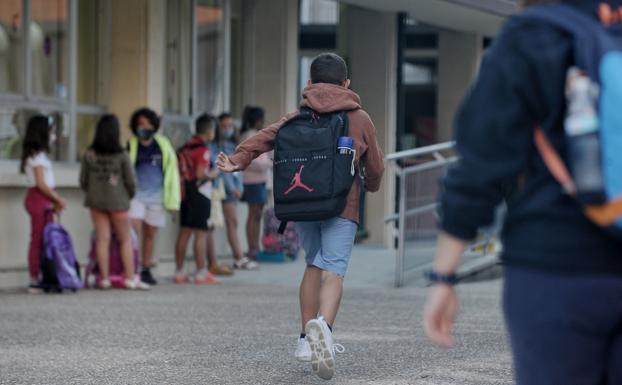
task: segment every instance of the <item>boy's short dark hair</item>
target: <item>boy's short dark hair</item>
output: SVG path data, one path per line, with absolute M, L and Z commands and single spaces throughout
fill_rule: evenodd
M 228 118 L 232 118 L 232 116 L 231 114 L 227 112 L 223 112 L 218 116 L 218 120 L 221 121 Z
M 336 54 L 332 53 L 322 53 L 315 58 L 312 63 L 310 69 L 310 77 L 312 83 L 325 83 L 341 85 L 347 80 L 348 74 L 347 66 L 343 58 Z
M 140 117 L 146 118 L 153 126 L 156 133 L 160 126 L 160 119 L 155 111 L 146 107 L 144 107 L 135 111 L 132 115 L 130 119 L 130 127 L 135 136 L 137 133 L 138 125 L 138 121 Z
M 205 113 L 196 118 L 195 123 L 195 132 L 197 135 L 204 134 L 210 130 L 216 128 L 216 123 L 215 118 L 212 114 Z

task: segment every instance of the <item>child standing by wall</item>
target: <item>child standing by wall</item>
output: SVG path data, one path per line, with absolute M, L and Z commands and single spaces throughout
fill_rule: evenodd
M 55 139 L 48 118 L 41 115 L 36 115 L 29 120 L 22 148 L 20 171 L 25 174 L 28 188 L 25 200 L 25 207 L 31 219 L 31 238 L 28 255 L 28 261 L 30 277 L 29 292 L 34 293 L 41 293 L 40 276 L 40 261 L 43 243 L 43 235 L 47 211 L 53 209 L 58 213 L 65 209 L 67 203 L 55 190 L 55 180 L 50 160 L 48 156 L 51 144 Z
M 133 168 L 128 155 L 120 143 L 120 126 L 117 117 L 109 114 L 101 117 L 97 125 L 93 142 L 83 157 L 80 173 L 80 185 L 82 189 L 86 193 L 85 204 L 90 210 L 96 236 L 96 251 L 98 267 L 101 275 L 99 287 L 105 290 L 111 288 L 111 283 L 109 279 L 109 255 L 112 229 L 119 244 L 125 275 L 124 285 L 126 289 L 135 290 L 148 290 L 150 286 L 136 278 L 131 240 L 131 231 L 128 213 L 131 198 L 136 194 L 136 183 Z
M 246 231 L 248 246 L 248 251 L 246 255 L 249 259 L 254 260 L 259 249 L 260 226 L 264 207 L 267 201 L 267 184 L 272 166 L 273 162 L 268 154 L 264 153 L 252 161 L 250 165 L 243 171 L 244 192 L 241 200 L 248 204 L 248 215 L 246 225 Z M 254 136 L 263 128 L 265 120 L 265 113 L 263 109 L 259 107 L 246 106 L 243 115 L 243 120 L 241 132 L 242 140 L 248 139 Z
M 211 157 L 207 143 L 215 138 L 216 120 L 212 115 L 204 114 L 195 119 L 195 136 L 188 141 L 180 151 L 180 163 L 183 167 L 182 178 L 184 184 L 182 198 L 180 217 L 181 225 L 176 245 L 176 273 L 173 282 L 180 284 L 187 282 L 187 276 L 183 270 L 184 263 L 188 241 L 194 234 L 194 251 L 196 262 L 196 272 L 193 282 L 198 285 L 215 284 L 219 283 L 209 271 L 206 266 L 206 252 L 209 221 L 211 209 L 211 203 L 210 199 L 212 187 L 212 181 L 218 177 L 218 170 L 211 169 Z
M 226 197 L 222 204 L 228 241 L 231 248 L 234 261 L 233 265 L 235 269 L 250 270 L 255 270 L 259 267 L 257 263 L 243 256 L 237 231 L 238 226 L 237 209 L 237 205 L 243 194 L 243 182 L 241 173 L 235 173 L 222 175 L 222 180 L 225 186 Z M 216 138 L 216 144 L 219 152 L 227 154 L 232 154 L 235 150 L 237 141 L 235 128 L 232 116 L 227 113 L 223 113 L 218 117 L 219 125 Z
M 166 223 L 166 212 L 178 212 L 180 207 L 180 189 L 179 174 L 176 154 L 169 140 L 164 136 L 157 133 L 160 127 L 160 119 L 154 111 L 148 108 L 141 108 L 134 112 L 130 121 L 130 128 L 135 136 L 128 143 L 130 158 L 135 166 L 138 185 L 137 193 L 131 203 L 129 215 L 132 220 L 134 228 L 141 240 L 142 264 L 141 278 L 143 282 L 153 285 L 157 283 L 150 270 L 154 263 L 154 246 L 158 229 L 164 227 Z

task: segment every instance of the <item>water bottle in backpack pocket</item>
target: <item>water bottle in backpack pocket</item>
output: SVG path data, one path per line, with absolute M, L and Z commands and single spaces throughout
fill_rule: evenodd
M 536 129 L 535 138 L 537 148 L 551 173 L 570 195 L 574 196 L 583 207 L 588 218 L 622 240 L 622 109 L 620 105 L 622 98 L 622 25 L 618 24 L 609 26 L 601 25 L 596 18 L 564 4 L 531 7 L 522 17 L 549 24 L 573 36 L 574 42 L 574 64 L 568 69 L 566 87 L 567 110 L 564 125 L 566 140 L 566 160 L 557 152 L 541 129 Z

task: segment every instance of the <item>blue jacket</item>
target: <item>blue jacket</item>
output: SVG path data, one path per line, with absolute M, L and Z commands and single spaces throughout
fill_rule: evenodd
M 227 199 L 231 199 L 234 191 L 238 191 L 242 194 L 244 189 L 242 175 L 239 171 L 236 173 L 221 173 L 217 183 L 224 182 Z M 217 157 L 220 152 L 230 155 L 235 152 L 236 144 L 231 141 L 223 141 L 218 143 L 210 143 L 209 148 L 212 155 L 212 161 L 214 165 L 216 163 Z
M 496 205 L 505 200 L 509 208 L 503 232 L 504 262 L 510 265 L 527 266 L 541 269 L 590 273 L 622 273 L 621 242 L 611 238 L 585 217 L 576 201 L 563 193 L 561 188 L 548 171 L 534 145 L 533 134 L 535 125 L 540 124 L 555 147 L 565 158 L 565 139 L 563 131 L 563 120 L 565 112 L 565 81 L 567 68 L 572 64 L 572 41 L 568 36 L 550 26 L 514 17 L 510 19 L 486 55 L 478 79 L 464 101 L 456 121 L 457 149 L 462 160 L 446 175 L 441 201 L 442 228 L 447 232 L 462 239 L 473 239 L 478 229 L 492 222 Z M 569 0 L 565 1 L 595 15 L 600 0 Z M 622 0 L 607 0 L 614 6 L 622 5 Z

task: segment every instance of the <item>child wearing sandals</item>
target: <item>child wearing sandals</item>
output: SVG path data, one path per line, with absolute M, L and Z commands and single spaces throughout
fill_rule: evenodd
M 30 277 L 30 283 L 28 291 L 33 294 L 43 292 L 40 283 L 40 259 L 42 250 L 46 211 L 53 208 L 57 212 L 63 211 L 67 203 L 55 190 L 55 181 L 51 163 L 48 157 L 50 146 L 54 139 L 51 126 L 48 117 L 40 115 L 36 115 L 29 120 L 23 144 L 20 170 L 26 177 L 28 188 L 25 200 L 25 207 L 31 219 L 31 238 L 28 255 L 28 262 Z

